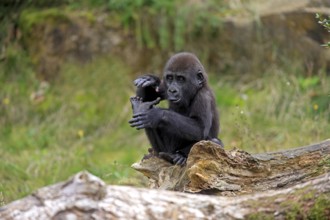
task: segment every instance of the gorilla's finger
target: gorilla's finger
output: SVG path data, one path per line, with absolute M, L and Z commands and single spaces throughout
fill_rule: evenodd
M 134 118 L 130 120 L 129 123 L 131 127 L 136 127 L 141 125 L 145 123 L 143 122 L 146 121 L 140 118 Z
M 178 161 L 182 160 L 181 159 L 181 157 L 177 156 L 175 156 L 174 160 L 173 158 L 173 163 L 176 164 L 178 164 Z
M 134 85 L 137 86 L 142 83 L 140 82 L 143 81 L 141 82 L 145 81 L 140 78 L 139 78 L 135 80 L 134 81 Z
M 182 157 L 176 162 L 176 164 L 181 166 L 185 164 L 186 162 L 186 158 Z
M 130 120 L 129 123 L 131 126 L 134 126 L 139 124 L 140 122 L 140 120 Z
M 138 121 L 141 121 L 137 118 L 133 118 L 128 121 L 130 123 L 134 123 Z
M 144 83 L 149 79 L 142 78 L 138 78 L 140 79 L 136 79 L 134 82 L 135 86 L 140 87 L 141 87 L 143 83 Z
M 176 164 L 182 160 L 183 159 L 185 159 L 185 157 L 179 154 L 176 154 L 173 160 L 174 163 Z
M 141 113 L 132 114 L 134 115 L 131 117 L 135 118 L 139 118 L 140 117 L 141 118 L 145 116 L 147 114 L 143 112 Z
M 161 99 L 159 96 L 157 99 L 151 102 L 151 105 L 156 105 L 160 103 Z
M 127 122 L 130 123 L 130 124 L 136 122 L 132 119 Z
M 138 128 L 143 125 L 143 123 L 139 121 L 138 122 L 130 123 L 130 126 L 133 127 Z
M 137 130 L 145 129 L 145 126 L 143 125 L 136 127 Z
M 153 83 L 149 80 L 145 80 L 140 86 L 143 88 L 151 85 Z
M 146 123 L 142 122 L 143 123 L 138 126 L 136 126 L 137 131 L 138 130 L 143 129 L 150 127 L 150 123 Z

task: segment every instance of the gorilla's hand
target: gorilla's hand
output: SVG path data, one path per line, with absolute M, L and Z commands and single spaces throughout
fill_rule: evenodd
M 154 128 L 158 126 L 159 123 L 162 118 L 164 113 L 162 109 L 157 108 L 153 108 L 144 112 L 138 113 L 133 115 L 133 117 L 129 122 L 131 127 L 134 127 L 138 129 L 150 128 Z
M 185 156 L 178 152 L 176 153 L 174 153 L 160 152 L 159 155 L 159 157 L 167 161 L 172 163 L 173 164 L 179 165 L 181 166 L 185 164 L 187 159 Z
M 137 87 L 142 88 L 140 87 L 144 88 L 150 86 L 155 87 L 159 86 L 160 82 L 160 79 L 158 77 L 151 75 L 145 75 L 140 77 L 135 80 L 134 81 L 134 85 Z
M 132 105 L 133 113 L 133 114 L 137 114 L 142 113 L 150 109 L 155 105 L 159 104 L 159 103 L 161 99 L 158 97 L 156 100 L 148 102 L 143 102 L 142 98 L 138 97 L 131 97 L 130 100 Z

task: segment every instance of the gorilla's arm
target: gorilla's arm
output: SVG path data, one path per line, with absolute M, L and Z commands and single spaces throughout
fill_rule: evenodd
M 148 111 L 133 115 L 133 118 L 129 122 L 131 126 L 138 129 L 151 128 L 160 128 L 166 132 L 171 133 L 176 136 L 180 138 L 184 139 L 188 141 L 195 141 L 202 140 L 208 137 L 204 137 L 204 130 L 205 126 L 203 123 L 203 119 L 195 117 L 194 118 L 188 117 L 167 109 L 153 108 Z
M 149 74 L 142 76 L 133 81 L 137 89 L 136 92 L 136 96 L 142 98 L 143 102 L 153 101 L 160 97 L 161 99 L 165 99 L 165 92 L 163 88 L 163 85 L 159 77 Z

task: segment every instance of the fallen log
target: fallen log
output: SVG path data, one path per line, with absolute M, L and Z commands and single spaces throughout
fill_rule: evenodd
M 228 151 L 209 141 L 202 141 L 195 144 L 191 150 L 187 161 L 187 165 L 183 167 L 179 166 L 174 166 L 167 162 L 159 158 L 155 157 L 133 164 L 132 167 L 149 178 L 150 188 L 155 188 L 196 193 L 196 192 L 228 195 L 229 192 L 234 195 L 280 188 L 304 181 L 329 171 L 329 166 L 324 166 L 325 164 L 329 165 L 330 157 L 330 140 L 308 146 L 276 152 L 252 155 L 239 149 L 235 149 Z
M 298 218 L 308 218 L 325 219 L 330 213 L 330 161 L 329 157 L 330 147 L 330 139 L 321 143 L 297 149 L 266 154 L 252 155 L 238 150 L 226 151 L 209 142 L 199 142 L 192 150 L 186 167 L 169 166 L 165 169 L 166 162 L 159 160 L 163 165 L 154 168 L 153 172 L 148 169 L 139 169 L 153 179 L 154 187 L 165 188 L 165 182 L 172 189 L 183 186 L 180 190 L 205 192 L 212 189 L 223 193 L 228 191 L 230 196 L 215 196 L 178 192 L 156 189 L 142 189 L 125 186 L 108 186 L 100 179 L 84 171 L 75 175 L 67 181 L 39 189 L 31 195 L 0 208 L 0 219 L 10 220 L 23 219 L 171 219 L 242 219 L 251 218 L 262 219 L 267 218 L 282 219 L 289 216 L 293 219 Z M 173 171 L 175 176 L 157 175 L 157 169 L 161 172 Z M 203 144 L 205 148 L 204 153 L 198 151 Z M 178 175 L 177 169 L 181 169 L 183 176 Z M 203 153 L 194 157 L 196 159 L 190 158 L 196 153 Z M 173 184 L 175 178 L 183 178 Z M 159 158 L 151 158 L 149 162 L 157 160 Z M 212 184 L 210 180 L 215 180 L 218 184 Z M 220 160 L 219 164 L 215 163 L 214 159 Z M 215 171 L 222 171 L 221 175 Z M 159 177 L 165 178 L 160 181 Z M 280 173 L 284 174 L 283 179 Z
M 0 208 L 0 219 L 8 220 L 45 219 L 63 220 L 64 219 L 243 219 L 251 217 L 256 217 L 260 219 L 270 217 L 277 219 L 281 219 L 293 213 L 296 217 L 305 218 L 314 215 L 318 215 L 322 219 L 330 214 L 330 173 L 325 174 L 302 184 L 298 184 L 290 188 L 234 197 L 212 196 L 185 193 L 152 189 L 142 189 L 124 186 L 106 186 L 103 181 L 87 172 L 80 172 L 73 177 L 68 181 L 40 189 L 31 195 Z M 317 206 L 317 213 L 313 213 Z M 318 207 L 323 204 L 323 208 Z

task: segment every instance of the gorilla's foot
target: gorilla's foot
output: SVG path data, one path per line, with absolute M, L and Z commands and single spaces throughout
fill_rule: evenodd
M 131 97 L 130 99 L 131 105 L 132 103 L 133 114 L 136 114 L 141 113 L 147 111 L 147 110 L 152 108 L 153 106 L 158 104 L 159 103 L 161 99 L 159 98 L 156 99 L 156 100 L 148 102 L 143 102 L 143 99 L 141 97 L 137 97 L 137 96 L 135 97 Z

